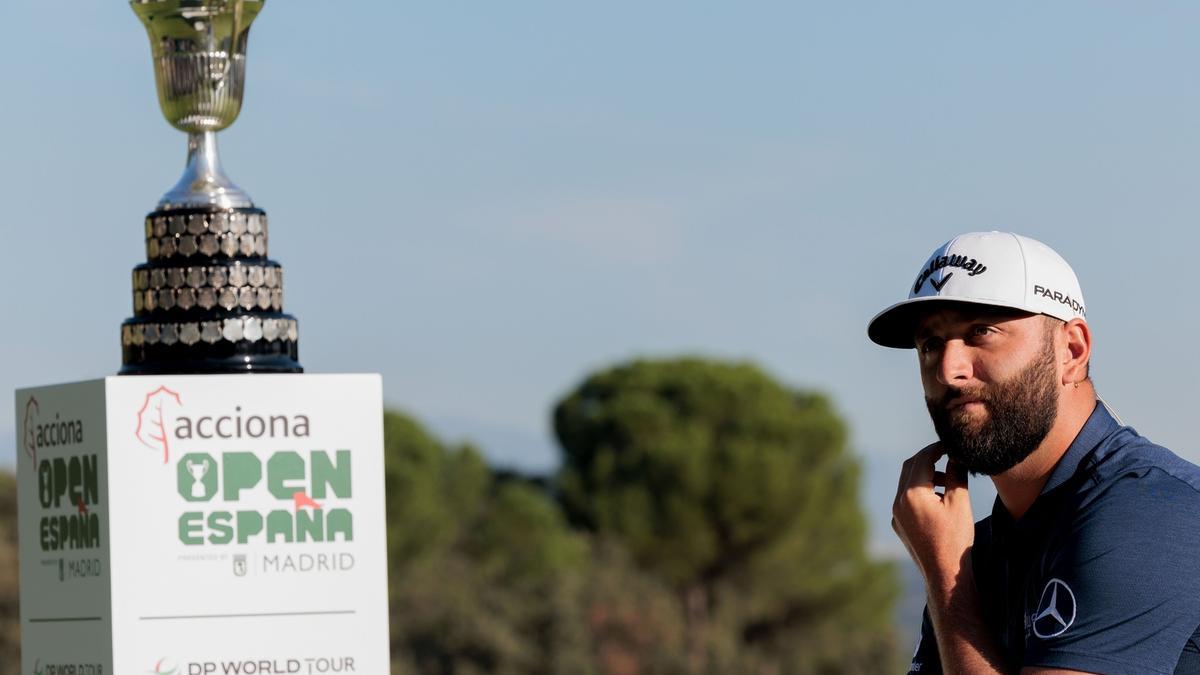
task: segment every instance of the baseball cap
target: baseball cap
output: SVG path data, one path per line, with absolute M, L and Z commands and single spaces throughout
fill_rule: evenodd
M 874 343 L 893 348 L 914 348 L 915 320 L 929 302 L 952 301 L 1011 308 L 1055 317 L 1065 321 L 1086 317 L 1085 303 L 1076 275 L 1068 263 L 1050 247 L 1034 239 L 1009 232 L 974 232 L 956 236 L 935 250 L 920 268 L 907 293 L 907 299 L 892 305 L 875 316 L 868 325 L 868 336 Z

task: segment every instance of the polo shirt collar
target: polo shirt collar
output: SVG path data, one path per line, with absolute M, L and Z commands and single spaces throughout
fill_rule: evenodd
M 1104 404 L 1097 402 L 1093 411 L 1065 453 L 1056 465 L 1040 494 L 1044 495 L 1061 485 L 1074 475 L 1080 467 L 1082 461 L 1106 438 L 1121 426 L 1111 415 Z

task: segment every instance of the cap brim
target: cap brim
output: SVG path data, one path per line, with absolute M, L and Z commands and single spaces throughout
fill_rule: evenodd
M 1011 302 L 1001 301 L 990 301 L 983 299 L 966 299 L 934 295 L 912 298 L 896 303 L 877 314 L 868 324 L 868 337 L 874 342 L 882 346 L 901 349 L 910 349 L 915 347 L 915 334 L 916 324 L 922 313 L 928 309 L 929 303 L 934 302 L 960 304 L 970 304 L 1009 308 L 1028 313 L 1028 309 L 1013 306 Z

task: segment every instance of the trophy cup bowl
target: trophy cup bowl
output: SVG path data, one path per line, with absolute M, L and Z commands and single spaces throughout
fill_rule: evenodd
M 182 178 L 162 199 L 159 206 L 199 206 L 210 204 L 228 208 L 253 206 L 249 196 L 225 176 L 218 159 L 215 133 L 231 125 L 240 113 L 244 91 L 246 51 L 250 25 L 263 7 L 264 0 L 132 0 L 131 6 L 146 28 L 150 40 L 159 105 L 168 122 L 177 129 L 188 134 L 188 163 Z
M 134 0 L 132 7 L 146 27 L 151 43 L 159 102 L 164 115 L 174 127 L 187 133 L 222 130 L 234 122 L 240 110 L 244 89 L 246 46 L 250 26 L 262 8 L 263 0 Z
M 250 26 L 261 10 L 265 0 L 131 0 L 131 6 L 146 28 L 150 41 L 159 105 L 169 124 L 189 135 L 185 173 L 145 219 L 146 262 L 133 271 L 133 317 L 122 324 L 123 374 L 263 372 L 299 372 L 296 319 L 282 312 L 282 267 L 267 257 L 267 217 L 224 173 L 218 155 L 216 133 L 232 124 L 240 113 L 245 83 L 247 40 Z

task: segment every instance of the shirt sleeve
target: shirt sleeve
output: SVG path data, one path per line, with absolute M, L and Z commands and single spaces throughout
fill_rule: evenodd
M 926 675 L 930 674 L 941 675 L 942 669 L 936 639 L 927 607 L 924 612 L 920 632 L 911 663 L 907 672 L 910 675 Z
M 1200 573 L 1196 562 L 1200 557 L 1200 494 L 1192 486 L 1154 467 L 1139 475 L 1125 475 L 1077 512 L 1077 516 L 1041 562 L 1040 588 L 1027 589 L 1025 665 L 1110 673 L 1173 672 L 1185 644 L 1200 623 Z

